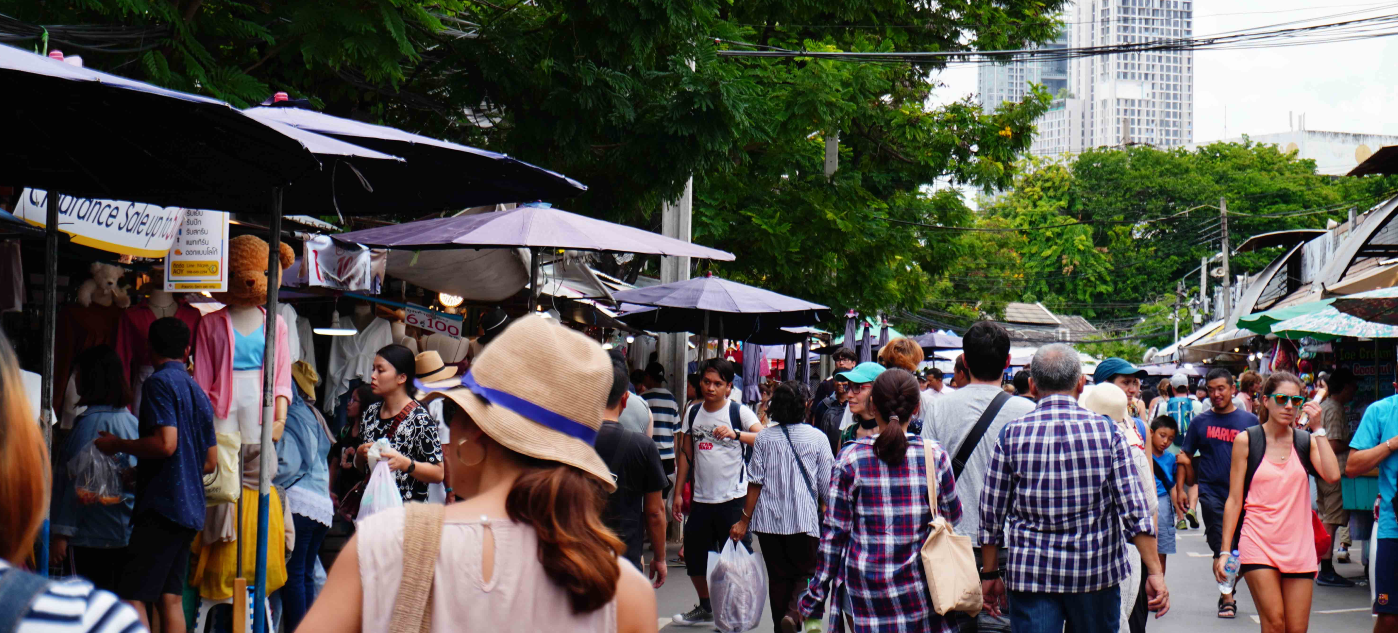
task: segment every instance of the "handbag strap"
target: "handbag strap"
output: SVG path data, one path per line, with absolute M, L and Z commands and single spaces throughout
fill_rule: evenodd
M 445 505 L 432 503 L 410 503 L 405 505 L 403 553 L 403 575 L 394 606 L 389 633 L 427 633 L 432 627 L 431 595 L 436 562 L 440 548 Z
M 819 499 L 813 483 L 808 471 L 795 447 L 793 442 L 789 434 L 789 430 L 787 424 L 781 424 L 780 427 L 793 453 L 793 455 L 807 485 L 807 489 L 811 496 L 816 506 L 817 512 L 819 512 Z
M 931 462 L 928 447 L 925 443 L 923 446 L 923 460 L 927 486 L 930 512 L 934 523 L 939 514 L 937 502 L 938 497 L 936 482 L 934 478 L 934 468 Z
M 967 462 L 987 431 L 990 425 L 1011 396 L 1001 390 L 994 398 L 984 411 L 971 430 L 960 445 L 952 463 L 954 477 L 959 478 Z

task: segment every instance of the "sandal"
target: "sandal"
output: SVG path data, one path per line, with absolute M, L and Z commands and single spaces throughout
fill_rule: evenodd
M 1232 619 L 1236 618 L 1236 601 L 1225 602 L 1220 599 L 1218 610 L 1218 618 L 1225 619 Z

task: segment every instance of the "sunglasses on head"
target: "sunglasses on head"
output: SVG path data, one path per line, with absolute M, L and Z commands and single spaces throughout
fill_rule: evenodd
M 1292 405 L 1296 407 L 1302 406 L 1307 400 L 1305 396 L 1297 395 L 1290 395 L 1278 393 L 1274 393 L 1267 396 L 1273 399 L 1278 406 L 1285 406 L 1289 400 Z

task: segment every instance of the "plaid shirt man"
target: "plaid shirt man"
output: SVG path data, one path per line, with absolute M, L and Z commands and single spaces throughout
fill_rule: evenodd
M 1125 540 L 1138 534 L 1155 534 L 1143 488 L 1137 480 L 1126 439 L 1108 419 L 1078 406 L 1072 397 L 1054 394 L 1041 400 L 1034 411 L 1006 426 L 994 450 L 980 502 L 981 522 L 979 532 L 980 542 L 1009 548 L 1005 586 L 1011 591 L 1043 593 L 1088 593 L 1119 584 L 1129 575 L 1129 562 L 1124 548 Z
M 954 631 L 971 618 L 957 612 L 939 617 L 932 609 L 920 557 L 921 546 L 928 536 L 933 515 L 928 500 L 926 467 L 931 464 L 937 484 L 938 513 L 954 524 L 963 512 L 956 493 L 950 458 L 938 443 L 910 434 L 904 463 L 892 468 L 879 459 L 873 448 L 874 438 L 861 438 L 842 449 L 832 469 L 829 504 L 824 522 L 816 572 L 797 607 L 804 618 L 819 613 L 822 605 L 836 614 L 837 630 L 843 630 L 843 595 L 848 592 L 856 629 L 896 632 Z

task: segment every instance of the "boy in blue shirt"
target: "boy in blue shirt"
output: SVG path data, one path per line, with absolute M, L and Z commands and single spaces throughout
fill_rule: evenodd
M 1158 501 L 1157 545 L 1163 571 L 1166 567 L 1166 554 L 1176 554 L 1175 523 L 1176 512 L 1183 514 L 1186 500 L 1185 488 L 1193 483 L 1189 456 L 1182 453 L 1177 454 L 1169 450 L 1178 432 L 1178 423 L 1170 415 L 1162 415 L 1152 420 L 1150 442 Z

